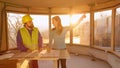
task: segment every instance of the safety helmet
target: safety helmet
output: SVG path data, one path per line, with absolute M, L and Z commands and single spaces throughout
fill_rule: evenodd
M 27 14 L 28 15 L 23 16 L 22 19 L 22 23 L 24 24 L 30 21 L 32 21 L 32 17 L 31 16 Z

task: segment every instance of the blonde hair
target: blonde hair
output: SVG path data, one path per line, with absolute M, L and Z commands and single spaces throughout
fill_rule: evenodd
M 57 28 L 58 28 L 57 32 L 59 33 L 57 34 L 61 34 L 63 27 L 61 23 L 61 20 L 59 16 L 54 16 L 52 19 L 56 20 L 58 23 L 57 25 L 59 26 L 52 29 L 55 30 Z

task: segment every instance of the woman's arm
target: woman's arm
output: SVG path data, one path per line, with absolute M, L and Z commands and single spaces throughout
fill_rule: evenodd
M 78 21 L 74 24 L 71 24 L 73 25 L 69 28 L 72 29 L 78 25 L 79 25 L 82 20 L 87 16 L 85 14 L 81 16 Z
M 50 33 L 49 44 L 47 47 L 47 52 L 51 52 L 53 43 L 53 32 L 52 31 L 54 30 L 50 30 Z
M 50 36 L 49 47 L 52 48 L 52 43 L 53 45 L 52 41 L 53 43 L 53 35 L 52 31 L 54 30 L 50 30 Z

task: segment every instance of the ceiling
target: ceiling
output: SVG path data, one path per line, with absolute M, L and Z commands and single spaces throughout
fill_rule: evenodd
M 105 9 L 111 7 L 113 7 L 120 4 L 120 0 L 0 0 L 0 3 L 2 3 L 2 6 L 5 6 L 7 5 L 6 10 L 11 11 L 25 12 L 32 13 L 50 13 L 48 12 L 55 13 L 68 13 L 70 12 L 75 13 L 90 12 L 91 10 L 91 5 L 92 7 L 92 11 L 101 9 Z M 3 8 L 5 7 L 1 7 Z
M 20 5 L 25 6 L 27 6 L 31 8 L 46 8 L 50 7 L 53 8 L 51 7 L 56 8 L 60 8 L 58 7 L 62 8 L 69 7 L 74 7 L 87 6 L 91 5 L 100 4 L 106 3 L 112 1 L 116 1 L 114 0 L 0 0 L 2 2 L 6 2 L 12 4 Z

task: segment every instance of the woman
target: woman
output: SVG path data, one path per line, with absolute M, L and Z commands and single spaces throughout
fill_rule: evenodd
M 66 49 L 65 39 L 65 35 L 67 32 L 69 30 L 78 25 L 83 19 L 83 18 L 87 17 L 84 15 L 81 17 L 80 18 L 76 24 L 75 24 L 71 27 L 63 27 L 61 23 L 61 20 L 59 16 L 56 16 L 52 18 L 52 23 L 54 27 L 51 31 L 50 40 L 50 48 L 52 48 L 54 50 L 59 50 L 60 51 L 58 63 L 58 68 L 59 68 L 59 60 L 61 63 L 61 68 L 66 68 L 66 59 L 69 58 L 69 54 Z M 54 42 L 54 43 L 51 42 L 55 41 Z

